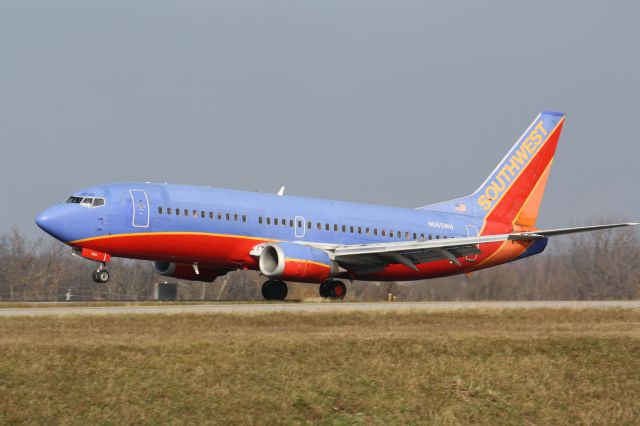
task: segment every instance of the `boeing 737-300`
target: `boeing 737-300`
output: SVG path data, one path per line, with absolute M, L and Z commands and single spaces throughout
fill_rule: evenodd
M 63 203 L 50 207 L 36 218 L 37 225 L 52 236 L 71 247 L 74 253 L 98 263 L 92 279 L 103 284 L 110 278 L 106 266 L 112 257 L 150 260 L 158 274 L 178 279 L 211 282 L 230 270 L 259 270 L 267 279 L 261 288 L 264 299 L 282 301 L 288 294 L 287 281 L 317 284 L 322 297 L 343 298 L 347 292 L 343 280 L 385 281 L 426 279 L 470 272 L 518 260 L 541 253 L 545 249 L 549 237 L 571 233 L 634 225 L 625 223 L 547 230 L 536 229 L 536 220 L 565 117 L 564 113 L 542 112 L 537 116 L 500 163 L 476 191 L 468 196 L 418 208 L 402 208 L 194 186 L 146 183 L 120 183 L 95 186 L 74 193 Z

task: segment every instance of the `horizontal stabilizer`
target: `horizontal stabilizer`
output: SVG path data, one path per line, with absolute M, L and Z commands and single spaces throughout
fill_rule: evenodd
M 513 234 L 521 237 L 532 236 L 548 237 L 563 235 L 600 230 L 639 225 L 639 223 L 619 223 L 617 224 L 611 224 L 588 226 L 582 227 L 564 228 L 549 230 L 544 230 L 536 231 L 528 233 Z

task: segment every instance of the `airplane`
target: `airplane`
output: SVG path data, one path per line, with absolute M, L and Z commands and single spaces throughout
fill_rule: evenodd
M 95 282 L 106 283 L 110 276 L 106 266 L 112 257 L 150 260 L 157 274 L 182 280 L 210 282 L 232 270 L 256 270 L 266 277 L 261 294 L 268 300 L 284 300 L 288 293 L 287 281 L 315 284 L 322 298 L 343 299 L 347 291 L 344 280 L 383 281 L 411 281 L 467 273 L 526 258 L 543 252 L 550 236 L 637 225 L 625 223 L 543 230 L 536 228 L 536 221 L 565 117 L 565 113 L 541 111 L 481 186 L 469 196 L 416 208 L 404 208 L 308 198 L 284 195 L 284 187 L 276 194 L 271 194 L 206 187 L 156 183 L 119 183 L 96 186 L 75 192 L 63 203 L 50 207 L 37 216 L 36 223 L 42 230 L 71 247 L 74 254 L 96 262 L 98 266 L 92 275 Z

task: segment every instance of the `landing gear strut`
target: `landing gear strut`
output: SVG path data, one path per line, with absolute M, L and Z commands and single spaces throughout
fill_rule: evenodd
M 320 284 L 319 292 L 321 297 L 325 298 L 338 299 L 342 299 L 345 297 L 347 290 L 345 285 L 343 282 L 336 280 L 329 280 Z
M 276 280 L 267 280 L 262 286 L 262 293 L 263 297 L 267 300 L 284 300 L 288 293 L 288 288 L 286 283 L 282 281 Z
M 98 270 L 94 271 L 92 275 L 94 282 L 101 284 L 108 282 L 110 277 L 110 273 L 109 272 L 106 268 L 106 264 L 102 263 Z

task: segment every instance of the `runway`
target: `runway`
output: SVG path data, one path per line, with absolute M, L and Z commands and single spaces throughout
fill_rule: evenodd
M 62 303 L 58 306 L 18 308 L 0 308 L 0 317 L 36 316 L 86 315 L 160 314 L 252 314 L 285 312 L 294 313 L 301 313 L 373 311 L 380 312 L 411 310 L 438 311 L 447 310 L 496 309 L 611 309 L 615 308 L 636 309 L 640 308 L 640 301 L 541 301 L 537 302 L 521 301 L 488 301 L 486 302 L 338 302 L 316 303 L 224 303 L 171 305 L 105 306 L 96 307 L 76 306 L 69 306 Z

